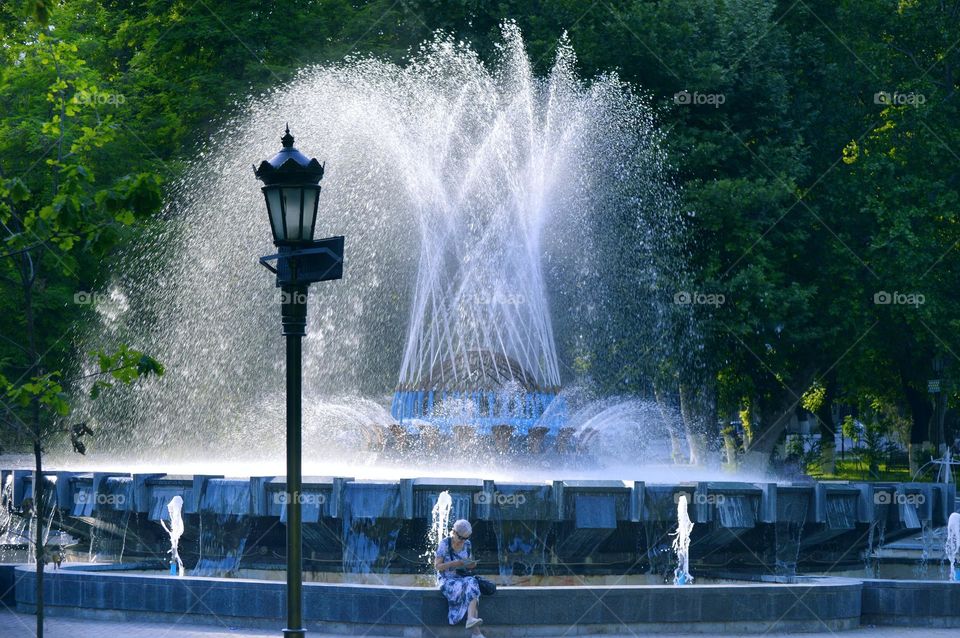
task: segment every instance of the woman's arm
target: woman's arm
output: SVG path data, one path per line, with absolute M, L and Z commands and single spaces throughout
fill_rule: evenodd
M 435 556 L 435 569 L 438 571 L 444 571 L 450 568 L 461 568 L 464 564 L 464 560 L 457 560 L 446 562 L 444 561 L 442 556 Z
M 446 540 L 442 540 L 435 556 L 435 569 L 438 571 L 444 571 L 451 568 L 459 568 L 463 566 L 464 561 L 461 560 L 445 561 L 443 556 L 450 554 L 450 549 L 448 545 L 449 541 L 445 539 Z

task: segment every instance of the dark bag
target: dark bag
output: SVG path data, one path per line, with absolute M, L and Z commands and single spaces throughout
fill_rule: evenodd
M 475 576 L 481 595 L 486 596 L 491 596 L 495 594 L 497 590 L 496 584 L 492 581 L 479 576 Z
M 471 576 L 475 578 L 482 596 L 491 596 L 495 594 L 497 590 L 496 584 L 490 580 L 477 575 L 471 570 L 460 568 L 454 571 L 460 577 L 467 577 Z M 447 559 L 452 562 L 455 558 L 452 549 L 452 544 L 448 539 L 447 552 Z M 472 549 L 472 544 L 468 550 L 468 556 L 472 555 L 469 549 Z

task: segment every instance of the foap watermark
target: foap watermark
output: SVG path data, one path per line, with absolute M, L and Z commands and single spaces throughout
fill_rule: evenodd
M 492 292 L 477 292 L 473 294 L 467 295 L 463 298 L 463 305 L 499 305 L 520 306 L 526 302 L 524 295 L 517 293 L 507 293 L 500 291 L 494 291 Z
M 122 94 L 82 91 L 78 91 L 75 95 L 75 99 L 77 103 L 85 105 L 110 106 L 119 106 L 125 104 L 127 98 Z
M 526 496 L 522 494 L 507 494 L 497 491 L 491 492 L 485 491 L 481 491 L 474 494 L 473 500 L 476 505 L 496 505 L 501 507 L 506 506 L 520 507 L 527 501 Z
M 674 94 L 673 99 L 674 103 L 678 105 L 711 106 L 716 108 L 725 103 L 726 99 L 725 94 L 721 93 L 708 93 L 692 92 L 683 90 Z
M 74 494 L 74 503 L 78 505 L 94 504 L 99 506 L 106 505 L 116 507 L 121 507 L 125 505 L 127 500 L 126 496 L 122 494 L 107 494 L 99 493 L 95 494 L 91 492 L 81 491 Z
M 926 103 L 926 98 L 924 94 L 912 92 L 903 93 L 899 92 L 878 91 L 874 95 L 874 103 L 879 105 L 898 106 L 918 106 Z
M 274 504 L 283 506 L 291 504 L 296 500 L 302 505 L 315 506 L 323 506 L 327 500 L 326 495 L 322 493 L 300 492 L 295 499 L 286 492 L 278 492 L 273 494 L 273 500 Z
M 924 494 L 909 494 L 886 490 L 879 490 L 874 492 L 874 503 L 877 505 L 905 505 L 920 506 L 926 503 L 926 498 Z
M 903 305 L 918 306 L 925 304 L 925 296 L 921 293 L 907 293 L 896 291 L 890 292 L 882 290 L 873 294 L 873 300 L 876 305 Z
M 80 305 L 96 305 L 111 298 L 109 294 L 84 291 L 79 291 L 73 295 L 73 303 Z
M 281 288 L 277 289 L 275 301 L 283 305 L 289 304 L 298 305 L 305 305 L 308 301 L 308 296 L 307 292 L 299 290 L 288 290 Z
M 684 291 L 680 291 L 674 294 L 673 300 L 676 305 L 708 305 L 716 307 L 725 304 L 725 295 L 718 293 L 709 293 Z
M 688 505 L 721 505 L 726 501 L 726 497 L 722 494 L 709 494 L 684 492 L 683 491 L 674 493 L 674 503 L 679 504 L 682 497 L 686 497 Z

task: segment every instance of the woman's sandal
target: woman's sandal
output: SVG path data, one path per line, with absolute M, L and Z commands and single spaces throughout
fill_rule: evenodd
M 465 626 L 468 629 L 481 625 L 484 621 L 480 618 L 474 618 L 472 619 L 468 619 Z

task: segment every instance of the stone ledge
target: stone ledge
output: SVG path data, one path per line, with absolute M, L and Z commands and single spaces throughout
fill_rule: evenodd
M 481 601 L 482 618 L 501 635 L 522 636 L 557 635 L 575 626 L 574 633 L 623 632 L 631 633 L 732 631 L 753 633 L 850 629 L 860 624 L 862 583 L 856 580 L 824 579 L 793 584 L 743 584 L 690 586 L 502 587 L 495 597 Z M 159 620 L 186 615 L 194 622 L 208 621 L 233 626 L 275 626 L 283 617 L 284 583 L 238 579 L 188 578 L 119 573 L 111 571 L 81 571 L 74 568 L 48 572 L 45 582 L 46 609 L 52 614 L 99 614 L 109 618 L 147 618 Z M 450 627 L 446 621 L 446 602 L 434 588 L 305 583 L 304 588 L 304 618 L 308 627 L 350 635 L 372 633 L 401 636 L 434 635 L 462 635 L 462 626 Z M 29 567 L 20 567 L 16 597 L 18 610 L 33 611 L 35 576 Z M 795 604 L 800 597 L 805 605 Z

